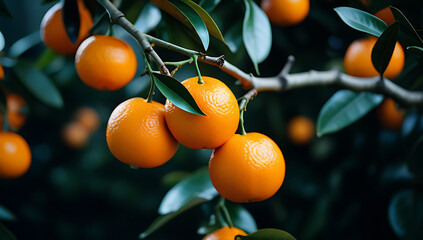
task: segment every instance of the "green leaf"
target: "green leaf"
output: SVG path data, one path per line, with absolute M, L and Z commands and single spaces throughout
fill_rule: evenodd
M 334 9 L 343 21 L 349 26 L 357 30 L 379 37 L 382 33 L 387 27 L 387 24 L 383 21 L 375 16 L 364 11 L 349 7 L 338 7 Z
M 389 63 L 395 48 L 398 37 L 399 28 L 399 24 L 396 20 L 395 22 L 388 26 L 386 30 L 382 33 L 376 42 L 372 50 L 371 57 L 372 63 L 375 68 L 379 73 L 382 76 L 386 69 Z
M 406 50 L 408 50 L 418 55 L 423 56 L 423 49 L 422 47 L 414 46 L 410 46 L 406 48 L 408 49 Z
M 234 239 L 239 240 L 296 240 L 292 235 L 284 231 L 278 229 L 274 229 L 269 228 L 265 229 L 261 229 L 247 236 L 241 236 L 239 235 Z
M 199 115 L 206 116 L 199 107 L 192 96 L 189 92 L 184 85 L 175 79 L 169 76 L 157 73 L 153 73 L 155 83 L 158 88 L 163 95 L 168 99 L 176 106 L 181 109 L 191 113 Z
M 220 0 L 201 0 L 199 4 L 203 9 L 210 13 L 214 10 L 217 5 L 222 1 Z
M 4 49 L 5 45 L 5 39 L 1 31 L 0 32 L 0 51 L 2 51 Z
M 158 212 L 162 215 L 167 214 L 178 211 L 185 206 L 200 203 L 211 200 L 218 195 L 210 180 L 209 175 L 207 169 L 203 169 L 194 173 L 183 180 L 170 189 L 163 199 L 160 205 Z
M 322 108 L 319 114 L 317 124 L 317 135 L 321 136 L 325 134 L 336 132 L 348 126 L 361 118 L 382 102 L 383 96 L 376 94 L 366 92 L 358 93 L 348 90 L 340 90 L 333 95 L 325 104 Z
M 0 205 L 0 220 L 11 221 L 12 221 L 16 220 L 16 216 L 6 208 L 5 207 Z
M 62 108 L 64 104 L 62 97 L 60 93 L 56 87 L 52 82 L 40 69 L 36 68 L 34 64 L 28 63 L 29 62 L 20 61 L 13 69 L 18 78 L 25 87 L 38 99 L 43 103 L 51 107 Z
M 63 21 L 67 35 L 71 42 L 74 43 L 77 41 L 79 33 L 80 25 L 80 19 L 77 1 L 73 0 L 64 0 L 63 7 L 63 13 L 62 15 Z
M 423 134 L 416 142 L 413 146 L 411 150 L 407 160 L 407 164 L 409 169 L 416 177 L 421 178 L 423 179 Z
M 240 21 L 238 21 L 232 25 L 225 34 L 225 37 L 227 45 L 231 51 L 231 52 L 235 53 L 238 50 L 242 43 L 242 22 Z
M 224 43 L 226 43 L 224 39 L 220 30 L 213 19 L 212 18 L 208 13 L 207 11 L 206 11 L 200 6 L 194 2 L 190 0 L 180 0 L 182 1 L 188 5 L 193 9 L 194 9 L 204 22 L 206 25 L 207 29 L 212 36 L 216 37 L 216 38 Z
M 97 34 L 102 35 L 106 35 L 110 28 L 110 21 L 107 12 L 104 12 L 98 16 L 95 21 L 93 25 L 90 29 L 89 31 L 90 35 L 95 35 Z
M 12 18 L 12 16 L 9 11 L 6 5 L 5 6 L 4 0 L 0 0 L 0 15 L 10 18 Z
M 396 235 L 401 239 L 423 239 L 423 229 L 420 227 L 423 226 L 423 194 L 420 192 L 409 190 L 405 190 L 396 194 L 391 201 L 388 208 L 388 219 L 391 226 Z
M 234 225 L 235 226 L 243 230 L 248 233 L 253 233 L 251 232 L 257 231 L 257 225 L 254 218 L 248 210 L 239 204 L 228 204 L 228 206 L 227 207 L 233 223 Z
M 214 188 L 210 180 L 207 169 L 203 169 L 194 173 L 183 180 L 170 189 L 163 199 L 159 208 L 159 213 L 163 215 L 157 218 L 144 232 L 139 235 L 139 238 L 146 238 L 168 222 L 180 214 L 189 209 L 207 201 L 211 200 L 218 195 L 217 191 Z
M 0 221 L 0 239 L 3 240 L 16 240 L 16 238 L 12 233 L 11 231 L 10 233 L 10 229 L 9 231 Z
M 46 48 L 38 59 L 36 63 L 36 65 L 39 69 L 43 69 L 50 65 L 59 55 L 60 54 L 55 53 L 52 49 L 48 48 Z
M 160 10 L 153 4 L 149 2 L 144 6 L 144 7 L 141 13 L 135 22 L 134 26 L 142 32 L 147 33 L 152 30 L 160 23 L 162 16 Z
M 20 39 L 13 44 L 9 49 L 8 55 L 12 58 L 16 58 L 18 57 L 31 48 L 41 43 L 40 31 L 36 31 Z
M 390 8 L 394 17 L 397 21 L 399 21 L 401 29 L 405 34 L 412 38 L 415 42 L 421 46 L 423 46 L 423 42 L 422 40 L 414 28 L 409 21 L 402 12 L 398 9 L 392 6 L 390 6 Z
M 243 22 L 243 33 L 242 31 L 243 41 L 247 52 L 255 67 L 257 74 L 259 74 L 258 64 L 262 62 L 266 59 L 270 52 L 272 44 L 272 35 L 270 23 L 267 16 L 263 11 L 254 1 L 250 0 L 244 0 L 245 5 L 246 9 Z

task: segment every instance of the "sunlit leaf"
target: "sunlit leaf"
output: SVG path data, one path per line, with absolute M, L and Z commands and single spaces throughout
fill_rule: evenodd
M 322 108 L 319 114 L 317 124 L 317 135 L 321 136 L 325 134 L 336 132 L 344 128 L 357 121 L 382 102 L 384 96 L 366 92 L 358 93 L 348 90 L 340 90 L 333 95 L 325 104 Z
M 173 78 L 166 75 L 161 74 L 157 73 L 153 73 L 155 79 L 155 83 L 160 92 L 176 106 L 181 109 L 191 113 L 206 116 L 199 107 L 192 96 L 183 84 Z
M 39 69 L 35 65 L 28 62 L 20 61 L 13 69 L 15 73 L 18 77 L 21 82 L 33 95 L 43 103 L 51 107 L 59 108 L 63 107 L 63 100 L 61 95 L 59 91 L 49 78 Z
M 40 31 L 36 31 L 20 39 L 13 44 L 9 49 L 8 55 L 12 58 L 14 58 L 18 57 L 31 48 L 41 43 Z
M 214 10 L 214 8 L 222 1 L 220 0 L 201 0 L 199 4 L 203 9 L 210 13 Z
M 77 1 L 73 0 L 64 0 L 63 7 L 62 11 L 63 11 L 62 17 L 66 32 L 68 37 L 72 43 L 76 42 L 78 38 L 80 26 L 80 18 L 79 14 Z
M 361 10 L 349 7 L 338 7 L 334 9 L 343 21 L 349 26 L 357 30 L 379 37 L 382 33 L 387 27 L 386 23 L 377 17 Z
M 16 216 L 11 212 L 3 206 L 0 205 L 0 220 L 11 221 L 16 220 Z
M 396 43 L 398 38 L 399 24 L 396 20 L 395 22 L 388 26 L 388 27 L 381 35 L 376 42 L 372 50 L 371 57 L 372 63 L 375 68 L 381 76 L 384 73 L 389 63 L 395 48 Z
M 258 64 L 262 62 L 266 59 L 270 52 L 272 44 L 272 37 L 271 26 L 267 16 L 263 11 L 254 1 L 250 0 L 244 0 L 245 5 L 246 9 L 243 22 L 243 32 L 242 30 L 243 41 L 248 54 L 254 65 L 257 73 L 259 74 Z
M 162 17 L 160 10 L 153 4 L 151 3 L 147 3 L 144 7 L 141 13 L 135 22 L 134 26 L 142 32 L 147 33 L 153 29 L 159 24 Z
M 257 231 L 257 226 L 254 218 L 248 210 L 242 206 L 238 204 L 228 204 L 227 207 L 233 223 L 234 225 L 235 226 L 243 230 L 248 233 L 253 233 L 251 232 Z
M 267 229 L 261 229 L 247 236 L 238 236 L 234 239 L 239 240 L 296 240 L 292 235 L 284 231 L 277 229 L 273 229 L 269 228 Z

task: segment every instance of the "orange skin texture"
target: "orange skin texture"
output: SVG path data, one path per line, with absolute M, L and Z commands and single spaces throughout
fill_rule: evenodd
M 275 25 L 287 27 L 285 26 L 293 26 L 298 24 L 304 20 L 307 16 L 310 8 L 310 4 L 309 0 L 261 0 L 261 7 L 268 17 L 270 22 Z
M 202 240 L 234 240 L 237 235 L 239 235 L 246 236 L 247 234 L 242 230 L 238 228 L 234 227 L 229 228 L 231 227 L 226 226 L 226 227 L 221 228 L 205 236 Z
M 386 98 L 377 109 L 377 114 L 380 124 L 384 127 L 391 130 L 396 131 L 401 129 L 405 113 L 402 111 L 398 110 L 393 99 L 387 98 Z
M 255 202 L 262 201 L 271 197 L 278 191 L 282 184 L 285 176 L 285 162 L 281 151 L 274 141 L 262 134 L 258 133 L 249 133 L 246 135 L 235 134 L 222 146 L 214 150 L 209 162 L 209 172 L 211 181 L 214 186 L 220 195 L 231 201 L 240 203 Z
M 353 76 L 362 77 L 371 77 L 378 76 L 379 74 L 374 67 L 371 60 L 371 53 L 374 46 L 378 38 L 373 37 L 369 37 L 371 38 L 365 39 L 357 40 L 351 43 L 346 52 L 344 59 L 344 65 L 346 73 Z M 391 59 L 386 70 L 384 74 L 385 77 L 392 80 L 400 74 L 403 69 L 404 65 L 404 52 L 402 46 L 397 42 Z
M 301 116 L 298 116 L 291 119 L 288 124 L 288 136 L 290 140 L 294 143 L 301 145 L 303 145 L 309 143 L 314 136 L 315 134 L 315 127 L 313 122 L 309 119 L 305 117 Z
M 94 35 L 85 40 L 79 47 L 75 56 L 75 63 L 77 72 L 82 81 L 87 85 L 98 90 L 107 90 L 111 91 L 119 89 L 123 87 L 131 81 L 135 75 L 137 68 L 137 63 L 136 56 L 130 45 L 123 41 L 115 37 L 100 35 Z
M 20 177 L 25 174 L 28 170 L 30 166 L 31 162 L 31 152 L 29 147 L 27 143 L 24 138 L 17 134 L 12 132 L 0 132 L 0 178 L 8 179 L 12 179 Z
M 65 144 L 71 148 L 76 149 L 80 149 L 86 146 L 87 141 L 90 135 L 89 131 L 82 125 L 78 122 L 71 122 L 65 126 L 62 133 L 62 137 Z
M 81 125 L 89 132 L 93 132 L 93 131 L 97 130 L 100 124 L 100 118 L 97 112 L 92 108 L 87 107 L 83 107 L 83 108 L 78 109 L 75 115 L 75 120 Z
M 16 94 L 9 94 L 6 96 L 7 106 L 7 115 L 9 123 L 9 127 L 13 130 L 16 131 L 22 128 L 22 127 L 26 121 L 27 116 L 25 114 L 21 113 L 22 108 L 27 106 L 26 102 L 20 95 Z M 3 117 L 4 116 L 0 115 L 0 126 L 2 126 L 3 122 Z
M 382 20 L 389 25 L 393 23 L 395 20 L 395 19 L 391 10 L 389 7 L 385 7 L 387 8 L 384 8 L 375 13 L 374 15 Z
M 144 98 L 132 98 L 125 101 L 116 107 L 112 113 L 109 119 L 106 132 L 107 143 L 111 152 L 118 160 L 136 167 L 151 168 L 159 166 L 171 159 L 176 152 L 178 147 L 178 142 L 173 138 L 166 125 L 164 114 L 164 107 L 161 103 L 155 102 L 148 103 Z
M 207 116 L 196 115 L 185 111 L 177 107 L 167 99 L 165 106 L 166 111 L 165 115 L 166 121 L 170 130 L 177 141 L 190 148 L 197 149 L 213 149 L 218 147 L 225 143 L 236 131 L 239 123 L 239 108 L 237 100 L 230 89 L 221 81 L 211 77 L 207 77 L 203 76 L 202 79 L 206 84 L 198 84 L 198 77 L 190 78 L 182 82 L 191 94 L 200 108 Z
M 89 36 L 89 31 L 93 24 L 92 18 L 90 13 L 84 5 L 83 1 L 78 0 L 78 7 L 80 18 L 80 27 L 78 37 L 76 42 L 72 43 L 68 37 L 65 28 L 62 17 L 62 4 L 58 3 L 51 8 L 47 12 L 44 16 L 42 20 L 40 29 L 41 37 L 45 44 L 50 48 L 56 52 L 61 54 L 70 55 L 74 55 L 82 41 Z
M 2 78 L 3 80 L 5 76 L 4 75 L 4 70 L 1 64 L 0 67 L 0 81 Z

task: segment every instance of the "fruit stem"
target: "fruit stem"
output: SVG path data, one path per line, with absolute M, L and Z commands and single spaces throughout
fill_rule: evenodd
M 221 196 L 218 203 L 218 206 L 221 210 L 225 218 L 225 220 L 229 227 L 231 228 L 233 227 L 233 223 L 228 210 L 225 204 L 225 198 L 222 196 Z
M 113 25 L 111 22 L 109 25 L 109 34 L 107 35 L 112 36 L 114 35 Z
M 146 67 L 146 69 L 150 77 L 150 87 L 147 99 L 147 102 L 151 103 L 154 95 L 155 87 L 154 76 L 152 74 L 153 71 L 150 65 L 147 57 L 144 51 L 142 51 L 143 53 L 144 58 Z
M 240 129 L 241 133 L 239 134 L 243 135 L 247 135 L 246 130 L 245 132 L 244 121 L 244 113 L 246 110 L 246 108 L 248 101 L 246 98 L 242 98 L 242 99 L 239 106 L 240 110 L 240 123 L 241 131 Z
M 196 54 L 194 54 L 190 57 L 193 58 L 195 64 L 196 72 L 197 70 L 198 80 L 198 84 L 205 84 L 205 83 L 202 79 L 200 70 L 198 64 L 198 55 Z

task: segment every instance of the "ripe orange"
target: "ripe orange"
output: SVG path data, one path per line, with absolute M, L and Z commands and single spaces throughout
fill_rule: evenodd
M 371 59 L 371 53 L 374 46 L 378 38 L 373 37 L 369 37 L 371 38 L 365 39 L 357 40 L 351 43 L 346 52 L 344 59 L 344 65 L 346 73 L 353 76 L 362 77 L 373 77 L 379 75 L 375 68 L 373 67 Z M 391 59 L 386 70 L 384 74 L 385 77 L 392 80 L 400 74 L 404 66 L 404 53 L 403 49 L 399 43 L 397 42 Z
M 80 46 L 77 51 L 75 58 L 76 69 L 79 76 L 84 83 L 93 88 L 100 90 L 116 90 L 121 88 L 130 82 L 135 75 L 137 68 L 137 63 L 136 56 L 130 45 L 123 41 L 115 37 L 100 35 L 94 35 L 85 40 Z
M 84 39 L 88 37 L 90 28 L 92 27 L 93 23 L 90 12 L 86 8 L 82 0 L 77 1 L 80 18 L 80 26 L 78 38 L 76 42 L 72 43 L 68 37 L 65 28 L 62 17 L 62 3 L 58 3 L 48 10 L 44 16 L 42 20 L 40 29 L 41 37 L 46 45 L 53 50 L 58 53 L 62 54 L 71 55 L 75 54 L 78 47 Z
M 165 106 L 166 111 L 165 115 L 168 126 L 173 136 L 181 143 L 189 148 L 198 149 L 213 149 L 219 147 L 224 143 L 236 132 L 239 121 L 239 107 L 236 99 L 233 93 L 224 83 L 217 79 L 203 76 L 202 78 L 205 84 L 198 84 L 198 77 L 190 78 L 182 82 L 194 98 L 200 108 L 207 116 L 202 116 L 189 113 L 177 107 L 167 99 Z
M 4 79 L 4 70 L 1 64 L 0 65 L 0 80 L 3 79 Z
M 65 144 L 71 148 L 78 149 L 82 148 L 85 146 L 90 135 L 89 131 L 81 124 L 78 122 L 72 122 L 68 124 L 63 128 L 62 137 Z
M 385 7 L 387 8 L 384 8 L 375 13 L 374 15 L 382 20 L 389 25 L 393 23 L 395 20 L 395 19 L 391 10 L 389 7 Z
M 214 186 L 220 195 L 231 201 L 241 203 L 262 201 L 269 198 L 275 194 L 281 186 L 283 182 L 285 174 L 285 162 L 281 151 L 274 141 L 262 134 L 258 133 L 249 133 L 246 135 L 235 134 L 222 146 L 214 150 L 209 162 L 209 172 L 211 181 Z
M 178 147 L 178 142 L 173 138 L 166 125 L 164 114 L 164 106 L 157 102 L 148 102 L 142 98 L 133 98 L 125 101 L 116 107 L 110 116 L 107 127 L 106 136 L 108 145 L 111 152 L 118 160 L 136 167 L 151 168 L 159 166 L 167 162 L 175 153 Z
M 401 129 L 403 120 L 405 115 L 403 111 L 398 110 L 393 99 L 387 98 L 386 98 L 377 109 L 377 114 L 380 124 L 384 127 L 391 130 L 399 130 Z
M 242 230 L 238 228 L 234 227 L 229 228 L 231 227 L 226 226 L 226 227 L 221 228 L 205 236 L 202 240 L 234 240 L 237 235 L 239 235 L 246 236 L 247 234 Z
M 287 131 L 289 139 L 294 143 L 299 144 L 305 144 L 309 143 L 312 138 L 314 137 L 315 133 L 315 128 L 314 124 L 311 120 L 306 117 L 300 116 L 298 116 L 293 118 L 289 121 Z
M 0 178 L 10 179 L 19 177 L 26 173 L 30 166 L 31 162 L 31 152 L 29 147 L 27 143 L 24 138 L 17 134 L 12 132 L 0 132 Z
M 16 94 L 8 94 L 6 98 L 7 104 L 7 114 L 9 122 L 10 128 L 14 130 L 18 130 L 24 125 L 27 116 L 23 113 L 22 114 L 22 109 L 28 106 L 26 102 L 20 95 Z
M 310 4 L 310 0 L 262 0 L 261 3 L 261 7 L 268 17 L 271 23 L 276 25 L 283 26 L 292 26 L 298 24 L 304 20 L 309 12 Z
M 78 109 L 76 113 L 75 114 L 75 120 L 89 132 L 93 132 L 94 131 L 98 128 L 100 123 L 100 119 L 98 114 L 95 109 L 88 107 L 85 107 Z

